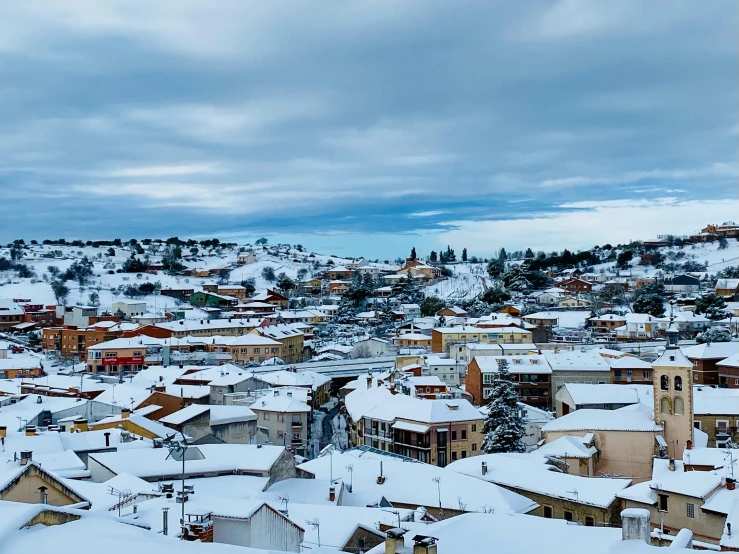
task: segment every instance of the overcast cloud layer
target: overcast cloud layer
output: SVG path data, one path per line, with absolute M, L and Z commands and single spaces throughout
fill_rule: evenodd
M 306 2 L 78 0 L 71 2 L 25 0 L 4 5 L 0 26 L 0 193 L 3 200 L 2 238 L 177 236 L 269 237 L 271 241 L 301 239 L 306 246 L 373 256 L 396 256 L 413 243 L 424 251 L 447 243 L 484 255 L 499 247 L 574 248 L 668 233 L 688 233 L 705 223 L 739 218 L 737 81 L 739 4 L 731 0 L 652 2 L 641 0 L 407 1 Z

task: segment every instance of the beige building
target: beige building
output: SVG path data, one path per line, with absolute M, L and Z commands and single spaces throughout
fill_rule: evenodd
M 309 405 L 293 397 L 294 391 L 281 391 L 276 389 L 259 398 L 249 406 L 257 416 L 257 439 L 259 443 L 269 443 L 289 447 L 293 453 L 303 456 L 318 454 L 309 452 L 308 435 L 311 409 Z

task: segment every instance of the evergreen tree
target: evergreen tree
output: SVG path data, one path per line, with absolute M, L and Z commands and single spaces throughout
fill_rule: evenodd
M 505 248 L 501 248 L 498 258 L 500 261 L 505 262 L 508 258 Z
M 665 296 L 664 286 L 660 283 L 649 283 L 637 289 L 634 293 L 632 299 L 632 311 L 636 313 L 642 313 L 651 315 L 655 317 L 663 317 L 665 312 L 664 302 Z
M 726 302 L 724 298 L 713 293 L 707 293 L 696 300 L 695 311 L 696 314 L 705 314 L 707 318 L 714 321 L 726 318 L 729 314 L 726 310 Z
M 726 249 L 728 246 L 728 241 L 724 236 L 720 236 L 718 240 L 718 249 L 721 250 Z
M 438 259 L 436 251 L 431 251 L 429 257 L 429 261 L 432 263 L 436 263 Z
M 731 342 L 731 335 L 729 331 L 723 328 L 712 328 L 700 333 L 695 337 L 696 343 L 700 344 L 716 342 Z
M 491 259 L 487 267 L 487 272 L 490 277 L 497 280 L 503 274 L 505 270 L 504 266 L 504 262 L 497 259 Z
M 412 247 L 410 258 L 411 260 L 415 260 L 417 259 L 417 255 L 415 247 Z
M 522 440 L 526 433 L 525 425 L 526 419 L 518 406 L 519 398 L 509 372 L 507 360 L 500 360 L 498 371 L 490 398 L 489 411 L 484 421 L 483 430 L 484 437 L 482 449 L 486 454 L 499 453 L 522 453 L 526 451 L 525 445 Z
M 524 257 L 528 259 L 532 259 L 535 257 L 533 252 L 531 248 L 527 248 L 525 252 Z
M 462 262 L 467 262 L 468 258 L 467 250 L 466 247 L 464 247 L 462 253 Z

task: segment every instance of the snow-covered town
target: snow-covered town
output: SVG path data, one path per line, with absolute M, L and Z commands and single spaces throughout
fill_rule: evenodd
M 22 0 L 1 3 L 0 35 L 0 554 L 640 554 L 739 553 L 739 28 L 739 2 L 730 0 L 351 0 Z
M 335 257 L 311 252 L 302 245 L 272 244 L 264 237 L 251 244 L 171 239 L 14 241 L 1 249 L 0 320 L 0 433 L 4 458 L 0 510 L 6 514 L 2 540 L 18 546 L 84 532 L 97 548 L 129 550 L 142 540 L 164 551 L 183 548 L 181 541 L 246 547 L 248 552 L 471 552 L 493 528 L 501 545 L 514 545 L 525 528 L 536 551 L 554 538 L 573 544 L 568 552 L 623 552 L 644 552 L 661 547 L 731 550 L 739 546 L 738 444 L 739 408 L 739 224 L 709 225 L 690 237 L 666 237 L 574 252 L 499 251 L 489 259 L 450 248 L 389 260 Z M 27 535 L 15 531 L 40 524 L 49 528 Z

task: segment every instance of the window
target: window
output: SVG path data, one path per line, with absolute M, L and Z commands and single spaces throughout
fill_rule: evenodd
M 456 461 L 457 459 L 457 453 L 456 451 L 452 451 L 451 456 L 452 461 Z
M 650 378 L 650 370 L 643 370 L 643 376 L 644 380 L 649 380 Z
M 476 424 L 472 424 L 471 429 L 472 432 L 476 432 Z
M 694 372 L 693 377 L 694 382 L 698 382 L 698 373 L 695 373 Z
M 680 376 L 675 376 L 674 381 L 674 386 L 676 391 L 682 391 L 682 377 Z
M 660 402 L 660 412 L 664 414 L 669 414 L 670 412 L 670 402 L 668 398 L 667 397 L 663 397 Z
M 263 420 L 267 421 L 268 419 L 269 421 L 269 413 L 267 412 L 263 412 Z
M 661 389 L 661 390 L 665 391 L 669 390 L 669 377 L 666 375 L 662 375 L 660 379 Z
M 476 451 L 477 449 L 477 445 L 476 443 L 472 443 L 471 448 L 472 451 Z
M 493 375 L 491 374 L 484 374 L 483 377 L 483 384 L 492 384 L 493 382 Z
M 457 431 L 452 431 L 451 434 L 451 440 L 455 441 L 456 439 L 457 441 Z
M 674 400 L 674 414 L 678 415 L 682 415 L 684 412 L 684 402 L 682 398 L 677 396 Z
M 466 440 L 467 438 L 467 432 L 466 430 L 462 430 L 461 433 L 461 440 Z
M 461 451 L 461 458 L 464 459 L 467 457 L 467 452 L 465 451 Z
M 686 516 L 689 518 L 695 518 L 695 505 L 692 503 L 687 503 L 686 506 Z
M 569 522 L 572 522 L 573 520 L 573 513 L 569 511 L 565 511 L 564 514 L 564 519 Z
M 277 421 L 279 422 L 283 422 L 284 420 L 284 414 L 280 413 L 278 413 L 277 416 Z
M 260 348 L 254 348 L 254 353 L 256 354 L 260 353 Z
M 699 429 L 699 430 L 702 429 L 702 422 L 700 421 L 694 421 L 694 428 Z
M 585 526 L 594 526 L 595 524 L 594 518 L 590 516 L 586 516 L 585 519 Z
M 614 380 L 618 381 L 619 380 L 621 379 L 621 370 L 614 370 Z
M 668 495 L 664 494 L 660 494 L 659 497 L 659 511 L 662 511 L 667 512 L 668 510 Z

